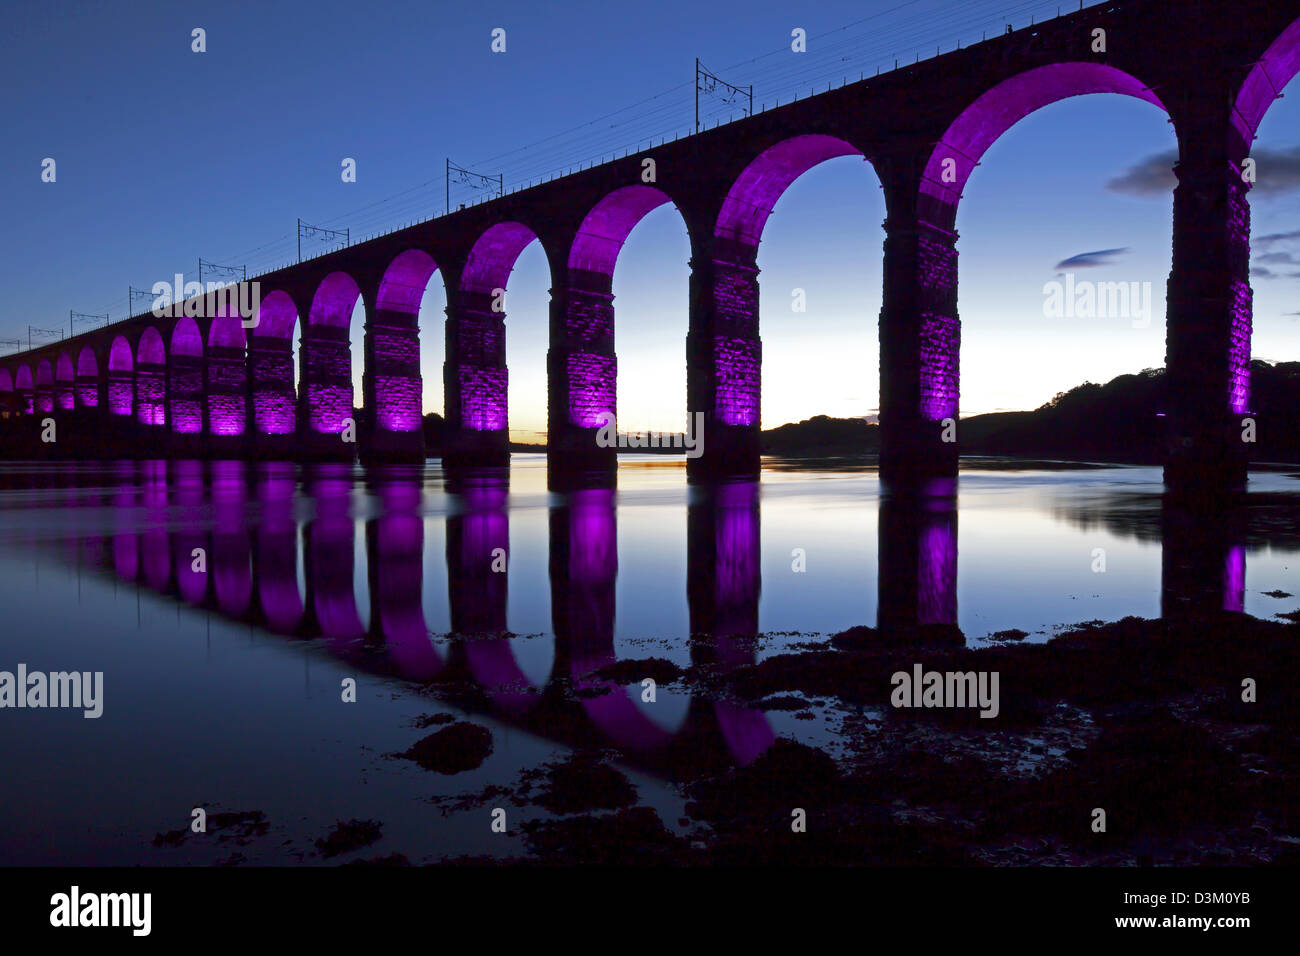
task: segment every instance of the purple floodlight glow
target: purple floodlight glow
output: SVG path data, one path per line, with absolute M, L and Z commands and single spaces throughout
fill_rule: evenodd
M 265 435 L 290 435 L 296 431 L 296 393 L 293 375 L 293 361 L 291 341 L 287 333 L 284 337 L 262 335 L 260 327 L 250 341 L 248 363 L 251 376 L 251 387 L 254 424 L 257 433 Z M 287 328 L 291 332 L 296 319 L 296 312 L 289 315 Z
M 505 222 L 493 225 L 480 236 L 472 248 L 462 274 L 461 288 L 465 291 L 491 294 L 494 289 L 505 288 L 510 273 L 521 252 L 537 238 L 533 231 L 523 224 L 515 222 Z
M 24 389 L 29 390 L 33 388 L 33 375 L 30 366 L 24 364 L 19 366 L 16 377 L 16 388 L 20 390 Z
M 1240 613 L 1244 611 L 1245 578 L 1246 574 L 1246 551 L 1244 545 L 1238 544 L 1230 547 L 1225 559 L 1223 587 L 1224 611 Z
M 355 280 L 345 272 L 337 271 L 328 275 L 322 280 L 315 293 L 309 313 L 308 324 L 312 326 L 329 326 L 345 329 L 349 328 L 360 290 Z
M 1300 18 L 1289 26 L 1270 46 L 1261 58 L 1255 62 L 1240 90 L 1231 116 L 1239 141 L 1233 145 L 1230 157 L 1237 165 L 1247 155 L 1265 114 L 1280 93 L 1300 71 Z
M 193 318 L 187 316 L 179 319 L 173 329 L 171 339 L 171 353 L 173 357 L 182 356 L 201 357 L 204 353 L 202 336 L 197 324 Z
M 243 326 L 241 316 L 236 315 L 220 315 L 214 318 L 209 329 L 208 344 L 210 348 L 246 349 L 247 337 Z M 223 306 L 223 311 L 229 311 L 229 306 Z
M 117 371 L 129 372 L 133 371 L 134 363 L 129 342 L 123 336 L 119 335 L 114 339 L 110 348 L 108 367 L 110 372 Z
M 460 365 L 456 370 L 459 380 L 462 408 L 462 426 L 470 431 L 495 431 L 507 428 L 507 390 L 508 374 L 506 368 L 494 368 L 466 365 Z
M 1013 125 L 1036 110 L 1070 97 L 1098 93 L 1119 93 L 1147 101 L 1167 113 L 1163 104 L 1145 83 L 1116 68 L 1093 62 L 1066 62 L 1037 67 L 1003 81 L 977 98 L 951 125 L 931 154 L 923 175 L 921 191 L 931 208 L 920 210 L 935 224 L 951 226 L 962 191 L 975 166 L 988 148 Z
M 52 412 L 54 407 L 53 388 L 53 369 L 48 359 L 42 359 L 38 365 L 36 376 L 36 393 L 35 402 L 36 410 L 45 413 Z
M 429 281 L 437 267 L 432 257 L 421 249 L 411 249 L 401 253 L 392 261 L 386 270 L 379 286 L 376 303 L 378 309 L 400 312 L 413 315 L 418 313 L 420 303 Z
M 668 196 L 656 188 L 645 185 L 634 185 L 619 188 L 605 196 L 584 218 L 570 251 L 567 268 L 612 276 L 618 255 L 633 228 L 651 211 L 670 201 Z
M 10 373 L 7 369 L 0 368 L 0 391 L 9 392 L 14 391 L 14 385 L 12 377 Z
M 30 367 L 24 364 L 19 366 L 16 375 L 16 390 L 19 394 L 20 404 L 20 412 L 28 414 L 34 413 L 34 394 L 33 377 Z
M 275 290 L 261 299 L 256 317 L 257 323 L 253 329 L 253 335 L 261 337 L 285 339 L 290 339 L 298 320 L 298 310 L 292 298 L 282 290 Z
M 794 137 L 769 148 L 747 166 L 734 183 L 722 205 L 714 236 L 735 240 L 753 248 L 758 245 L 764 225 L 778 199 L 800 175 L 826 160 L 847 155 L 862 155 L 861 150 L 836 137 L 822 134 L 808 134 Z
M 65 353 L 58 357 L 56 365 L 55 403 L 60 410 L 72 410 L 75 406 L 75 371 L 71 356 Z
M 137 347 L 137 363 L 142 364 L 151 364 L 161 366 L 166 364 L 166 353 L 161 333 L 155 327 L 148 327 L 142 334 Z
M 86 408 L 96 408 L 99 404 L 99 362 L 94 350 L 90 345 L 85 345 L 78 355 L 76 373 L 76 398 L 78 406 Z

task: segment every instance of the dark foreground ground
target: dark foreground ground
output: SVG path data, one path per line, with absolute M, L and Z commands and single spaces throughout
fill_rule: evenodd
M 683 670 L 657 659 L 620 662 L 607 677 L 645 676 L 760 709 L 808 713 L 812 707 L 839 713 L 843 749 L 835 755 L 783 738 L 743 769 L 681 759 L 668 772 L 687 799 L 686 816 L 669 829 L 604 750 L 592 750 L 524 772 L 510 787 L 492 786 L 458 806 L 542 807 L 543 819 L 523 825 L 529 855 L 504 863 L 947 865 L 1244 865 L 1300 863 L 1300 723 L 1296 689 L 1300 660 L 1300 611 L 1272 622 L 1232 613 L 1183 621 L 1135 619 L 1084 625 L 1043 644 L 1023 644 L 1013 631 L 993 646 L 968 650 L 955 628 L 925 628 L 887 639 L 871 628 L 857 628 L 719 677 L 705 665 Z M 926 670 L 999 672 L 1000 714 L 985 720 L 974 710 L 898 710 L 889 705 L 890 675 L 920 662 Z M 453 774 L 477 766 L 493 748 L 492 734 L 472 721 L 435 712 L 421 722 L 430 733 L 402 755 L 432 773 Z M 318 856 L 329 862 L 404 865 L 410 862 L 400 851 L 373 858 L 364 849 L 382 834 L 382 821 L 352 820 L 317 840 Z M 256 812 L 211 822 L 249 840 L 266 831 Z M 793 809 L 806 811 L 807 832 L 793 832 Z M 1257 701 L 1242 701 L 1244 680 L 1256 682 Z M 470 858 L 445 862 L 502 865 L 502 860 Z M 183 831 L 157 837 L 160 846 L 183 839 Z M 1093 828 L 1097 808 L 1105 811 L 1105 832 Z M 429 687 L 442 699 L 455 688 Z

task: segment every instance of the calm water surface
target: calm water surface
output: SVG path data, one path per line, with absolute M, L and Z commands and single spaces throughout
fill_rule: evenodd
M 674 747 L 709 748 L 723 761 L 747 762 L 783 734 L 835 751 L 838 726 L 833 711 L 817 708 L 811 720 L 694 696 L 671 684 L 645 704 L 639 686 L 591 676 L 610 663 L 656 657 L 684 666 L 707 658 L 725 671 L 862 624 L 956 623 L 972 647 L 1013 628 L 1040 642 L 1074 622 L 1160 615 L 1171 602 L 1207 602 L 1263 617 L 1296 610 L 1300 480 L 1285 471 L 1255 472 L 1245 506 L 1207 520 L 1164 507 L 1158 468 L 1054 468 L 969 463 L 953 496 L 884 496 L 875 472 L 861 465 L 811 469 L 768 462 L 759 482 L 690 489 L 681 463 L 648 457 L 621 461 L 617 488 L 548 492 L 544 458 L 519 454 L 508 472 L 449 482 L 435 461 L 422 471 L 169 462 L 0 466 L 0 669 L 103 671 L 104 714 L 93 721 L 72 710 L 1 710 L 0 758 L 8 770 L 0 787 L 0 864 L 319 862 L 313 842 L 341 818 L 379 819 L 385 835 L 366 855 L 400 851 L 417 863 L 466 854 L 518 855 L 518 833 L 492 834 L 485 805 L 458 801 L 580 747 L 606 747 L 669 827 L 677 827 L 684 803 L 665 770 Z M 436 712 L 471 719 L 493 733 L 493 754 L 476 770 L 445 776 L 392 756 L 431 732 L 415 719 Z M 186 827 L 193 807 L 265 813 L 271 833 L 250 843 L 188 837 L 180 847 L 153 847 L 153 835 Z M 507 804 L 513 823 L 544 811 Z M 341 701 L 345 678 L 357 680 L 357 702 Z M 608 692 L 561 695 L 564 685 Z

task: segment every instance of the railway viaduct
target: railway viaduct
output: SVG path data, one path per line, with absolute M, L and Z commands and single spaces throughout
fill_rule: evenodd
M 9 420 L 66 418 L 72 431 L 97 436 L 104 455 L 135 447 L 159 456 L 351 459 L 359 447 L 345 440 L 353 407 L 349 325 L 358 298 L 366 314 L 360 454 L 364 460 L 422 460 L 419 302 L 430 280 L 446 287 L 444 390 L 448 464 L 502 463 L 507 457 L 506 313 L 498 307 L 515 260 L 531 242 L 541 242 L 551 275 L 548 375 L 548 450 L 552 469 L 610 470 L 615 452 L 595 441 L 604 412 L 617 413 L 613 271 L 624 240 L 647 212 L 671 202 L 684 218 L 691 244 L 686 411 L 704 415 L 704 454 L 689 463 L 695 475 L 752 475 L 758 468 L 762 353 L 756 256 L 766 220 L 783 191 L 802 173 L 831 158 L 859 154 L 876 169 L 885 197 L 883 303 L 880 314 L 881 471 L 891 478 L 955 475 L 960 444 L 946 425 L 959 416 L 958 209 L 965 184 L 991 144 L 1022 118 L 1065 97 L 1109 92 L 1145 100 L 1167 113 L 1178 142 L 1167 313 L 1168 435 L 1165 474 L 1169 487 L 1241 485 L 1246 473 L 1241 419 L 1250 414 L 1249 177 L 1242 175 L 1264 113 L 1300 69 L 1300 3 L 1266 0 L 1195 4 L 1176 0 L 1116 0 L 816 94 L 683 138 L 648 148 L 259 276 L 260 309 L 247 326 L 231 308 L 194 308 L 203 315 L 159 319 L 150 312 L 0 360 L 0 399 Z M 297 387 L 291 338 L 299 335 Z

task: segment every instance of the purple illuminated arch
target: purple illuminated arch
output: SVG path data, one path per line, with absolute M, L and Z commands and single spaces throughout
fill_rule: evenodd
M 20 394 L 20 406 L 19 411 L 31 415 L 34 411 L 34 391 L 33 376 L 29 365 L 23 364 L 17 370 L 15 383 L 16 389 Z
M 96 377 L 98 374 L 98 360 L 93 348 L 89 345 L 85 345 L 82 349 L 78 356 L 76 372 L 78 376 L 87 377 Z
M 1128 73 L 1100 63 L 1068 62 L 1038 67 L 1006 79 L 980 96 L 955 119 L 934 149 L 925 168 L 921 185 L 921 213 L 932 225 L 952 227 L 962 191 L 975 166 L 990 146 L 1016 123 L 1037 110 L 1070 97 L 1100 93 L 1119 93 L 1148 102 L 1167 113 L 1165 106 L 1145 84 Z
M 241 317 L 228 306 L 222 305 L 220 314 L 213 318 L 208 335 L 208 347 L 243 349 L 247 346 L 247 339 Z
M 584 218 L 569 254 L 568 268 L 612 276 L 619 253 L 632 230 L 649 212 L 670 201 L 668 196 L 656 188 L 644 185 L 634 185 L 620 188 L 605 196 Z
M 418 313 L 419 307 L 429 281 L 437 267 L 432 257 L 421 249 L 410 249 L 399 254 L 386 269 L 379 286 L 376 302 L 377 308 L 414 315 Z
M 124 336 L 119 335 L 113 341 L 109 349 L 107 399 L 110 414 L 128 416 L 134 412 L 134 363 L 130 344 Z
M 108 367 L 110 372 L 130 372 L 134 370 L 134 363 L 129 343 L 124 336 L 119 335 L 114 339 L 110 348 Z
M 76 366 L 76 405 L 85 408 L 97 408 L 100 402 L 98 381 L 99 375 L 99 361 L 92 346 L 88 344 L 83 347 L 78 355 Z
M 345 329 L 350 327 L 352 315 L 357 301 L 360 295 L 360 290 L 355 280 L 345 272 L 338 271 L 329 274 L 321 282 L 314 295 L 308 318 L 308 326 L 328 326 Z
M 179 319 L 173 329 L 171 339 L 171 354 L 173 358 L 182 356 L 195 357 L 202 356 L 204 352 L 202 336 L 195 320 L 191 317 L 186 316 Z
M 135 402 L 137 419 L 142 425 L 159 426 L 166 424 L 166 351 L 161 333 L 154 327 L 150 326 L 144 330 L 137 345 Z
M 155 327 L 149 327 L 142 334 L 137 347 L 137 361 L 141 364 L 166 365 L 166 352 L 161 334 Z
M 1271 45 L 1249 72 L 1236 99 L 1232 118 L 1238 141 L 1230 144 L 1231 157 L 1237 165 L 1249 152 L 1265 114 L 1280 93 L 1300 71 L 1300 18 L 1289 26 Z
M 169 419 L 176 433 L 193 435 L 203 430 L 203 415 L 202 398 L 204 386 L 202 360 L 204 353 L 203 338 L 197 323 L 192 317 L 182 316 L 172 329 L 170 355 L 170 379 L 168 389 Z
M 493 225 L 480 236 L 472 248 L 462 274 L 461 287 L 464 291 L 491 294 L 494 289 L 505 288 L 509 275 L 520 255 L 537 237 L 529 227 L 517 222 L 504 222 Z
M 6 369 L 0 368 L 0 391 L 6 392 L 10 392 L 14 390 L 14 383 L 11 373 Z
M 37 367 L 36 376 L 36 409 L 41 412 L 52 412 L 54 407 L 53 394 L 53 367 L 48 359 L 41 359 Z
M 60 410 L 72 410 L 75 406 L 75 393 L 74 389 L 75 375 L 74 365 L 71 356 L 64 352 L 57 359 L 55 371 L 56 382 L 55 395 L 55 403 Z
M 298 320 L 298 310 L 291 296 L 283 290 L 274 290 L 261 299 L 256 315 L 256 324 L 253 328 L 253 335 L 271 338 L 291 339 L 293 332 Z
M 764 225 L 779 198 L 800 175 L 827 160 L 848 155 L 862 155 L 861 150 L 836 137 L 823 134 L 805 134 L 786 140 L 767 149 L 745 168 L 730 189 L 722 205 L 715 231 L 716 237 L 734 240 L 752 248 L 758 245 Z
M 30 366 L 25 364 L 19 366 L 16 376 L 16 388 L 21 390 L 24 389 L 30 390 L 34 387 L 33 375 Z

